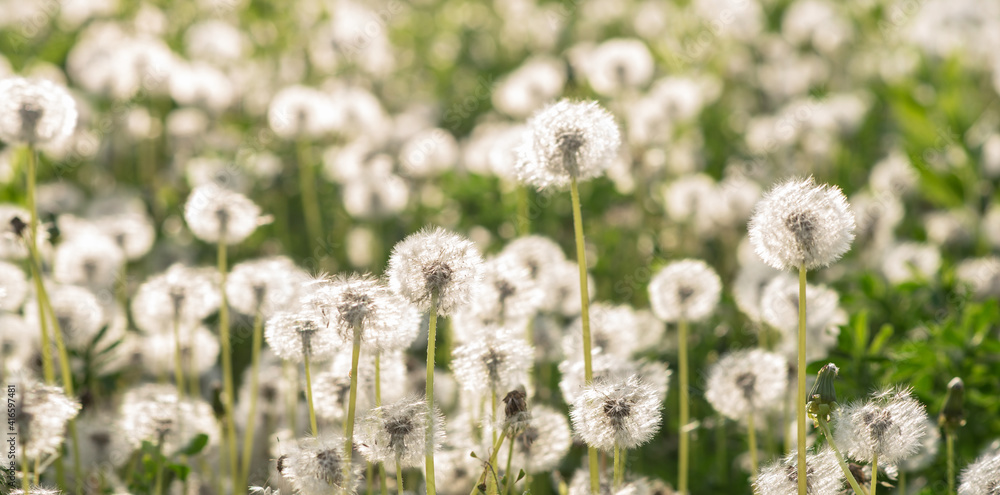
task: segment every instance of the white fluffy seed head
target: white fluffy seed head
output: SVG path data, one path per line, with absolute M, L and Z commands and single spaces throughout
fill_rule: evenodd
M 638 349 L 640 343 L 639 336 L 639 322 L 635 310 L 628 305 L 615 305 L 600 302 L 591 304 L 590 309 L 591 348 L 593 354 L 605 354 L 629 360 Z M 583 354 L 582 319 L 577 317 L 567 328 L 562 340 L 563 354 L 573 359 L 582 359 Z
M 808 346 L 806 350 L 807 362 L 827 358 L 830 349 L 836 346 L 841 324 L 847 324 L 847 315 L 840 307 L 838 293 L 824 285 L 806 284 L 806 326 Z M 799 293 L 798 281 L 796 277 L 782 273 L 773 279 L 764 289 L 761 299 L 761 310 L 763 321 L 779 332 L 780 339 L 776 350 L 791 360 L 797 356 Z
M 248 315 L 255 315 L 258 309 L 265 319 L 279 311 L 291 310 L 298 299 L 303 285 L 308 279 L 308 275 L 296 266 L 288 257 L 276 256 L 243 262 L 234 265 L 227 279 L 226 290 L 229 303 L 239 312 Z
M 131 311 L 133 320 L 138 328 L 147 332 L 171 332 L 175 317 L 184 326 L 193 326 L 217 310 L 221 302 L 221 294 L 217 288 L 216 273 L 213 269 L 188 267 L 180 264 L 174 264 L 163 273 L 152 277 L 141 285 L 131 303 Z
M 1000 492 L 1000 451 L 994 451 L 982 455 L 964 469 L 961 474 L 958 495 L 994 495 Z
M 883 273 L 892 284 L 899 284 L 910 281 L 931 280 L 935 278 L 940 268 L 941 256 L 939 248 L 930 244 L 910 242 L 904 242 L 895 245 L 886 250 L 881 266 Z
M 672 322 L 684 319 L 688 321 L 698 321 L 707 318 L 717 306 L 721 292 L 721 281 L 715 270 L 701 260 L 688 259 L 671 263 L 663 268 L 654 276 L 649 285 L 650 303 L 655 314 L 664 321 Z
M 120 409 L 120 426 L 129 444 L 134 448 L 139 448 L 144 440 L 156 444 L 162 440 L 162 451 L 173 452 L 189 444 L 194 437 L 200 434 L 208 435 L 211 444 L 218 431 L 218 425 L 210 405 L 201 399 L 178 399 L 174 385 L 156 384 L 147 384 L 128 391 L 124 395 Z
M 472 293 L 472 303 L 462 311 L 465 321 L 488 325 L 520 325 L 536 313 L 543 301 L 545 295 L 541 288 L 531 277 L 530 270 L 512 256 L 502 255 L 487 260 L 483 266 L 483 280 Z
M 17 427 L 18 442 L 21 446 L 16 453 L 20 459 L 39 459 L 58 452 L 64 438 L 67 421 L 77 416 L 81 406 L 76 398 L 68 398 L 61 387 L 49 386 L 35 381 L 26 375 L 15 375 L 11 383 L 15 389 L 14 404 L 17 414 L 12 425 Z
M 565 415 L 547 406 L 532 406 L 530 412 L 530 418 L 526 427 L 513 438 L 514 446 L 514 457 L 512 465 L 521 466 L 527 473 L 545 473 L 557 468 L 559 464 L 568 452 L 572 443 L 572 436 L 569 424 Z M 501 465 L 506 465 L 507 450 L 503 448 L 499 461 Z
M 806 179 L 793 179 L 780 184 L 771 189 L 756 206 L 749 224 L 749 237 L 756 253 L 769 265 L 781 271 L 805 265 L 806 270 L 826 266 L 837 260 L 848 251 L 854 238 L 855 216 L 841 190 L 836 186 L 816 185 L 810 176 Z
M 739 421 L 745 420 L 749 413 L 765 411 L 777 406 L 787 390 L 788 363 L 785 358 L 779 355 L 759 349 L 733 351 L 725 355 L 711 367 L 707 380 L 705 397 L 719 413 L 731 419 Z
M 840 495 L 844 484 L 843 474 L 833 451 L 828 448 L 823 448 L 818 454 L 806 453 L 806 464 L 807 494 L 812 495 Z M 754 493 L 760 495 L 798 495 L 797 453 L 793 452 L 787 456 L 761 468 L 753 485 Z
M 660 409 L 662 404 L 655 390 L 636 375 L 632 375 L 622 380 L 615 380 L 596 382 L 586 387 L 573 403 L 570 413 L 575 433 L 588 446 L 611 452 L 615 446 L 628 449 L 633 449 L 651 440 L 659 429 L 661 421 Z
M 896 387 L 889 387 L 873 393 L 869 400 L 853 403 L 837 411 L 834 416 L 834 429 L 835 441 L 847 457 L 860 461 L 870 461 L 877 454 L 881 463 L 894 464 L 909 457 L 919 450 L 923 438 L 926 434 L 925 407 L 911 395 L 911 389 Z
M 434 453 L 445 440 L 444 418 L 436 409 L 428 422 L 429 410 L 426 402 L 423 398 L 411 397 L 370 410 L 360 422 L 357 439 L 359 452 L 371 463 L 381 462 L 387 465 L 395 464 L 397 458 L 403 467 L 420 467 L 428 454 Z M 430 445 L 426 442 L 427 427 L 432 428 L 432 441 Z
M 0 204 L 0 259 L 20 260 L 28 257 L 28 248 L 25 239 L 30 237 L 27 225 L 30 220 L 30 213 L 26 209 L 10 204 Z M 47 240 L 47 230 L 38 228 L 38 245 L 42 247 L 42 241 Z M 15 223 L 25 226 L 20 232 L 15 227 Z
M 266 322 L 264 335 L 268 344 L 278 357 L 294 362 L 302 362 L 307 354 L 313 359 L 320 359 L 332 356 L 337 349 L 343 345 L 343 340 L 337 332 L 326 326 L 321 316 L 309 311 L 300 311 L 296 312 L 280 312 L 274 315 Z
M 482 257 L 473 242 L 464 237 L 439 228 L 433 229 L 428 228 L 409 236 L 395 246 L 389 261 L 388 274 L 390 288 L 422 311 L 429 310 L 433 297 L 438 297 L 437 312 L 442 315 L 449 315 L 469 303 L 474 286 L 482 280 Z
M 360 330 L 362 341 L 369 342 L 369 346 L 389 346 L 384 349 L 398 349 L 407 346 L 415 337 L 416 329 L 419 324 L 419 316 L 415 308 L 372 276 L 355 274 L 339 276 L 312 284 L 302 302 L 302 306 L 321 316 L 326 326 L 340 335 L 343 340 L 351 342 L 355 326 Z
M 208 183 L 197 187 L 191 192 L 185 205 L 184 217 L 193 234 L 205 242 L 213 243 L 238 244 L 252 234 L 263 221 L 259 207 L 244 195 L 224 188 L 214 183 Z
M 300 441 L 300 444 L 283 458 L 280 473 L 292 486 L 296 492 L 305 495 L 325 495 L 342 491 L 351 494 L 356 489 L 361 463 L 352 463 L 350 472 L 345 473 L 346 461 L 344 449 L 344 438 L 338 434 L 325 434 L 318 438 L 308 438 Z
M 24 301 L 28 293 L 29 289 L 27 277 L 23 270 L 16 265 L 6 262 L 0 261 L 0 311 L 12 312 L 16 312 Z
M 63 87 L 46 80 L 12 77 L 0 80 L 0 140 L 9 144 L 30 144 L 34 145 L 58 142 L 67 138 L 71 135 L 77 124 L 77 113 L 75 101 Z
M 529 372 L 533 362 L 534 350 L 525 340 L 515 337 L 514 329 L 494 329 L 481 332 L 481 336 L 455 349 L 453 353 L 452 368 L 455 378 L 463 389 L 476 394 L 496 393 L 502 395 L 518 387 L 527 385 Z
M 55 251 L 53 266 L 54 277 L 62 283 L 82 285 L 97 289 L 111 289 L 120 273 L 122 264 L 126 261 L 125 255 L 118 244 L 111 238 L 99 232 L 90 232 L 70 237 L 58 245 Z
M 107 322 L 105 312 L 96 295 L 89 290 L 80 286 L 59 284 L 47 287 L 49 302 L 66 344 L 70 349 L 83 351 L 94 342 L 100 331 Z M 40 329 L 38 317 L 38 299 L 32 299 L 25 306 L 26 321 Z
M 517 152 L 516 173 L 521 181 L 540 189 L 552 186 L 561 188 L 569 185 L 572 179 L 583 181 L 600 176 L 616 157 L 620 144 L 620 133 L 614 117 L 595 102 L 576 102 L 564 99 L 537 112 L 528 122 L 529 130 Z

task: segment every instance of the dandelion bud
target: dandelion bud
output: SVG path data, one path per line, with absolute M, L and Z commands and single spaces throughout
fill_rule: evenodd
M 521 388 L 510 391 L 506 394 L 502 400 L 504 404 L 504 428 L 513 433 L 519 432 L 523 430 L 531 416 L 528 410 L 525 391 Z
M 721 281 L 716 272 L 703 261 L 690 259 L 671 263 L 659 271 L 653 278 L 649 285 L 650 302 L 654 313 L 661 319 L 668 322 L 681 320 L 698 321 L 708 317 L 718 304 L 721 290 Z
M 586 387 L 573 403 L 570 413 L 574 431 L 588 446 L 611 452 L 614 447 L 633 449 L 651 440 L 659 429 L 661 421 L 660 411 L 662 404 L 655 390 L 633 374 L 622 380 L 615 380 L 592 384 Z
M 725 355 L 710 369 L 706 387 L 705 397 L 720 414 L 735 420 L 744 420 L 752 412 L 757 412 L 778 404 L 785 393 L 787 381 L 787 361 L 779 355 L 758 349 L 736 351 Z
M 911 396 L 911 391 L 905 388 L 891 387 L 874 393 L 868 401 L 853 403 L 837 411 L 834 416 L 834 432 L 835 442 L 844 452 L 846 456 L 859 461 L 870 461 L 875 455 L 887 464 L 893 464 L 914 454 L 919 449 L 923 437 L 926 433 L 925 412 L 924 406 Z
M 9 144 L 42 144 L 60 141 L 69 137 L 75 128 L 77 121 L 77 111 L 75 101 L 64 88 L 49 81 L 13 77 L 0 80 L 0 140 Z
M 952 432 L 965 424 L 963 403 L 964 395 L 964 384 L 961 378 L 955 377 L 949 383 L 944 406 L 939 415 L 938 421 L 940 426 Z
M 600 176 L 616 156 L 620 143 L 619 129 L 612 115 L 602 108 L 595 102 L 575 102 L 564 99 L 537 112 L 528 122 L 529 130 L 518 150 L 516 173 L 521 181 L 541 189 L 552 186 L 565 187 L 574 179 L 578 181 L 588 180 Z
M 833 363 L 829 363 L 821 368 L 814 384 L 808 395 L 808 411 L 811 416 L 822 415 L 828 421 L 831 409 L 835 408 L 837 401 L 834 382 L 839 370 Z
M 958 495 L 991 495 L 995 494 L 1000 486 L 1000 452 L 994 451 L 981 456 L 974 462 L 966 467 L 963 471 L 960 477 L 960 484 L 958 488 Z
M 415 305 L 421 311 L 429 310 L 433 298 L 437 297 L 437 312 L 442 315 L 449 315 L 469 302 L 473 288 L 481 279 L 482 258 L 472 241 L 440 228 L 423 230 L 409 236 L 394 247 L 388 269 L 389 284 L 392 290 Z
M 28 256 L 27 243 L 23 240 L 28 230 L 25 220 L 30 218 L 30 212 L 16 205 L 0 204 L 0 259 L 21 260 Z M 45 234 L 44 229 L 39 229 L 38 234 L 40 238 Z
M 381 462 L 387 465 L 393 465 L 398 459 L 402 467 L 417 467 L 422 465 L 426 455 L 433 453 L 444 441 L 444 417 L 436 410 L 428 421 L 428 406 L 423 398 L 408 398 L 369 411 L 360 424 L 357 436 L 358 448 L 367 461 L 374 463 Z M 430 444 L 426 443 L 427 428 L 433 428 L 433 440 Z
M 184 218 L 194 235 L 205 242 L 214 243 L 238 244 L 255 231 L 262 222 L 260 208 L 247 197 L 219 186 L 214 183 L 208 183 L 194 188 L 185 205 Z
M 855 217 L 840 189 L 836 186 L 818 185 L 810 177 L 803 180 L 790 180 L 774 187 L 757 204 L 749 224 L 749 239 L 759 257 L 769 265 L 780 270 L 785 270 L 803 265 L 808 269 L 823 267 L 835 261 L 848 251 L 854 238 Z

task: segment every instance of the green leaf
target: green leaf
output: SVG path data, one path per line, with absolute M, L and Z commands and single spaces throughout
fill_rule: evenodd
M 185 481 L 190 472 L 191 468 L 186 464 L 170 463 L 167 467 L 176 474 L 180 481 Z
M 869 347 L 868 354 L 871 355 L 877 355 L 888 340 L 894 333 L 892 325 L 888 324 L 884 324 L 876 335 Z
M 183 455 L 192 456 L 197 454 L 202 451 L 208 442 L 208 436 L 202 433 L 194 437 L 188 445 L 179 451 L 174 455 Z
M 525 470 L 521 469 L 515 481 L 515 483 L 518 482 L 526 476 Z

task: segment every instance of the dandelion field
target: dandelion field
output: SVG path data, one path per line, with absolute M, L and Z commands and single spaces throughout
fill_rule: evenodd
M 7 403 L 0 494 L 440 493 L 445 494 L 1000 494 L 1000 41 L 1000 2 L 963 0 L 626 0 L 476 2 L 465 0 L 180 0 L 0 0 L 0 367 Z

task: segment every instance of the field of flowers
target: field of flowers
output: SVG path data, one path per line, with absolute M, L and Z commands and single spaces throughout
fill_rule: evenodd
M 1000 0 L 161 0 L 0 0 L 0 384 L 7 400 L 0 463 L 0 494 L 488 494 L 1000 495 Z

